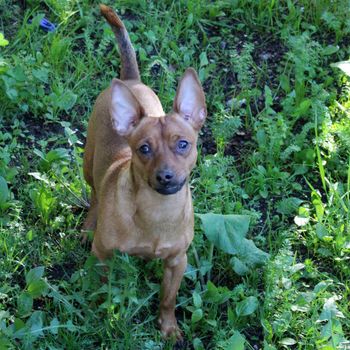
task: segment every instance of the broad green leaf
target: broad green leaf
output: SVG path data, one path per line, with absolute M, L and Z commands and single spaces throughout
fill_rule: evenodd
M 229 254 L 237 254 L 239 250 L 239 243 L 243 240 L 246 235 L 248 231 L 250 218 L 244 215 L 223 215 L 217 214 L 210 213 L 206 214 L 196 214 L 201 219 L 203 226 L 204 232 L 207 238 L 218 248 Z
M 28 293 L 34 298 L 40 297 L 42 295 L 47 291 L 47 285 L 44 280 L 40 279 L 38 280 L 36 280 L 30 283 L 27 288 Z
M 336 304 L 336 300 L 338 300 L 338 296 L 333 296 L 326 300 L 323 307 L 323 310 L 318 320 L 318 322 L 323 321 L 328 321 L 334 318 L 345 318 L 343 312 L 339 311 Z
M 22 317 L 27 316 L 31 313 L 33 305 L 33 300 L 32 296 L 28 293 L 26 292 L 22 292 L 19 296 L 17 300 L 17 302 L 18 314 Z
M 210 213 L 206 214 L 196 214 L 201 220 L 205 235 L 215 246 L 225 252 L 236 256 L 245 265 L 250 268 L 256 265 L 265 263 L 269 255 L 256 247 L 253 241 L 246 239 L 245 237 L 248 231 L 249 225 L 249 216 L 243 215 L 224 215 Z M 242 268 L 244 266 L 241 265 L 238 267 Z M 236 261 L 236 267 L 238 266 Z
M 78 96 L 71 91 L 69 90 L 67 90 L 64 92 L 59 96 L 54 99 L 54 101 L 53 101 L 55 106 L 66 111 L 67 111 L 73 107 L 74 106 Z
M 208 61 L 207 56 L 205 51 L 201 53 L 199 57 L 200 59 L 200 67 L 202 67 L 208 65 L 209 62 Z
M 339 50 L 339 46 L 337 44 L 336 46 L 332 45 L 329 45 L 323 49 L 323 54 L 326 55 L 331 55 L 335 53 Z
M 200 294 L 195 291 L 194 291 L 192 296 L 193 300 L 193 303 L 196 308 L 200 308 L 202 304 L 202 300 Z
M 322 292 L 326 290 L 332 283 L 331 281 L 322 281 L 318 283 L 314 288 L 313 292 L 317 294 Z
M 4 175 L 6 176 L 6 180 L 10 183 L 12 182 L 14 178 L 18 173 L 18 171 L 16 167 L 7 167 L 6 169 L 6 173 Z
M 47 161 L 51 162 L 59 160 L 65 160 L 69 159 L 69 153 L 67 149 L 62 148 L 58 148 L 56 149 L 50 150 L 46 155 L 46 157 L 45 157 Z
M 5 310 L 7 311 L 3 310 L 0 310 L 0 321 L 6 321 L 7 318 L 8 320 L 11 316 L 9 312 L 10 311 Z
M 189 14 L 186 21 L 186 26 L 187 28 L 191 26 L 193 22 L 193 15 L 194 14 L 190 13 Z
M 276 206 L 277 212 L 285 215 L 289 215 L 295 213 L 298 208 L 303 202 L 304 201 L 300 199 L 295 197 L 288 197 L 290 198 L 286 198 L 276 203 Z
M 333 332 L 332 327 L 332 323 L 333 322 L 329 321 L 322 327 L 321 332 L 322 339 L 323 338 L 328 339 L 332 336 Z
M 13 101 L 14 99 L 15 101 L 18 96 L 18 93 L 16 89 L 14 88 L 8 88 L 10 89 L 6 89 L 6 94 L 9 98 L 9 99 Z
M 203 344 L 201 340 L 199 339 L 201 338 L 194 338 L 192 344 L 193 342 L 193 346 L 195 350 L 203 350 L 205 349 Z
M 203 315 L 203 313 L 202 309 L 196 309 L 192 314 L 191 318 L 191 322 L 193 323 L 197 323 L 198 322 L 202 319 Z
M 15 327 L 16 331 L 23 329 L 25 327 L 25 323 L 20 318 L 16 318 L 14 322 Z
M 32 72 L 33 76 L 42 82 L 47 83 L 48 83 L 48 76 L 49 70 L 45 68 L 42 68 L 38 69 L 33 69 Z
M 341 340 L 343 339 L 344 333 L 342 327 L 342 325 L 340 321 L 336 319 L 329 321 L 323 326 L 321 330 L 321 334 L 322 338 L 331 340 L 332 344 L 336 345 L 340 344 Z M 348 350 L 346 348 L 340 347 L 340 349 Z M 338 345 L 336 348 L 339 349 Z
M 319 239 L 322 239 L 326 237 L 327 235 L 328 237 L 328 231 L 324 225 L 318 222 L 316 225 L 316 234 Z
M 246 316 L 250 315 L 255 312 L 258 306 L 258 301 L 256 297 L 252 296 L 250 296 L 237 304 L 236 307 L 236 314 L 239 316 Z
M 66 149 L 62 148 L 59 148 L 51 150 L 45 155 L 43 155 L 44 157 L 40 162 L 40 166 L 42 170 L 47 171 L 51 169 L 52 163 L 59 162 L 63 162 L 68 160 L 69 158 L 69 151 Z
M 27 322 L 27 326 L 29 326 L 31 335 L 35 337 L 38 337 L 43 335 L 43 326 L 44 312 L 40 311 L 35 311 L 31 316 Z
M 26 237 L 28 241 L 32 241 L 35 236 L 35 232 L 34 234 L 33 230 L 28 230 L 26 234 Z
M 38 267 L 31 269 L 26 275 L 26 281 L 27 285 L 35 281 L 40 280 L 44 273 L 44 266 L 38 266 Z
M 240 260 L 236 257 L 234 257 L 230 260 L 231 266 L 232 264 L 233 269 L 238 275 L 242 276 L 246 275 L 249 271 L 249 269 L 247 265 L 245 264 Z
M 225 350 L 244 350 L 245 348 L 245 338 L 243 337 L 239 331 L 235 331 L 232 337 L 230 337 L 226 343 L 223 348 Z
M 205 260 L 201 259 L 200 263 L 200 269 L 199 267 L 200 272 L 203 276 L 209 272 L 212 268 L 212 263 L 207 260 Z
M 302 263 L 296 263 L 298 264 L 293 264 L 290 268 L 290 272 L 293 274 L 305 268 L 305 265 Z
M 204 69 L 203 67 L 199 69 L 198 74 L 200 81 L 204 81 L 206 78 L 207 77 L 205 67 Z
M 215 303 L 216 301 L 220 299 L 220 294 L 216 286 L 210 281 L 207 282 L 207 286 L 206 299 L 208 299 L 210 301 Z
M 205 294 L 205 300 L 212 303 L 219 304 L 226 302 L 232 295 L 232 292 L 226 287 L 216 287 L 211 281 L 207 281 L 207 290 Z
M 187 264 L 186 270 L 184 274 L 184 278 L 185 277 L 193 281 L 197 281 L 197 269 L 193 266 L 191 264 Z
M 0 207 L 6 203 L 7 201 L 9 196 L 9 192 L 7 183 L 5 179 L 1 176 L 0 177 Z
M 58 334 L 58 328 L 60 324 L 57 318 L 56 317 L 52 319 L 50 323 L 50 332 L 53 334 Z
M 22 82 L 22 83 L 27 81 L 27 77 L 25 73 L 24 68 L 20 66 L 17 66 L 12 69 L 8 71 L 8 74 L 18 82 Z

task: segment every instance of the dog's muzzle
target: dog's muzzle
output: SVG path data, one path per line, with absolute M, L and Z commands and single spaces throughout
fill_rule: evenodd
M 169 195 L 174 194 L 181 190 L 184 185 L 186 182 L 186 178 L 180 183 L 172 183 L 170 182 L 164 185 L 160 186 L 159 185 L 155 188 L 154 189 L 159 193 L 163 195 Z

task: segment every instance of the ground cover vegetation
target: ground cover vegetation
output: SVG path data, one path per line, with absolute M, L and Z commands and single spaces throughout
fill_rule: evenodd
M 115 252 L 107 284 L 101 284 L 99 264 L 89 253 L 89 247 L 81 245 L 79 232 L 88 204 L 88 190 L 82 176 L 82 156 L 88 118 L 97 95 L 119 72 L 119 59 L 113 34 L 99 14 L 97 0 L 0 0 L 0 349 L 283 349 L 350 349 L 350 234 L 349 230 L 350 190 L 350 88 L 347 63 L 334 64 L 349 59 L 350 25 L 348 0 L 294 1 L 290 0 L 232 1 L 105 1 L 116 9 L 124 20 L 136 49 L 143 81 L 154 88 L 167 110 L 171 108 L 177 81 L 186 67 L 193 66 L 198 72 L 206 93 L 209 117 L 200 139 L 198 165 L 191 179 L 196 215 L 195 238 L 189 252 L 189 263 L 178 297 L 177 318 L 185 336 L 182 344 L 162 340 L 155 322 L 162 267 L 159 261 L 146 262 Z M 58 26 L 54 32 L 48 33 L 39 28 L 43 16 Z

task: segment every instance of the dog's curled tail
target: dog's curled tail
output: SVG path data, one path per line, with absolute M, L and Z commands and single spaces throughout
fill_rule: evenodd
M 127 80 L 131 79 L 140 80 L 140 76 L 135 52 L 130 40 L 128 33 L 122 21 L 112 9 L 104 4 L 100 4 L 100 9 L 101 13 L 105 18 L 110 25 L 115 35 L 118 45 L 120 53 L 121 59 L 121 69 L 120 78 L 123 80 Z

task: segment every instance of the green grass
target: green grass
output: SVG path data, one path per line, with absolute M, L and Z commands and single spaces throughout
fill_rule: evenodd
M 217 244 L 202 215 L 196 218 L 195 239 L 189 250 L 189 264 L 178 297 L 177 317 L 184 334 L 184 343 L 177 349 L 344 349 L 350 348 L 350 157 L 350 83 L 349 78 L 330 64 L 349 59 L 350 22 L 348 18 L 349 4 L 345 1 L 200 1 L 123 1 L 106 1 L 116 9 L 124 20 L 136 49 L 143 81 L 155 89 L 167 111 L 171 108 L 178 80 L 186 67 L 193 66 L 198 72 L 206 93 L 209 117 L 200 139 L 198 163 L 192 178 L 195 213 L 236 214 L 237 225 L 243 225 L 234 250 Z M 82 176 L 82 157 L 88 117 L 97 96 L 119 72 L 119 59 L 113 33 L 98 13 L 98 2 L 90 0 L 26 0 L 26 8 L 13 1 L 0 2 L 0 57 L 0 349 L 173 349 L 174 343 L 162 340 L 156 324 L 159 285 L 162 275 L 161 261 L 145 262 L 115 252 L 107 285 L 100 282 L 101 267 L 80 242 L 80 227 L 86 213 L 88 190 Z M 59 26 L 55 32 L 47 34 L 37 27 L 43 15 Z M 236 235 L 232 230 L 221 234 Z M 249 218 L 249 227 L 242 229 Z

